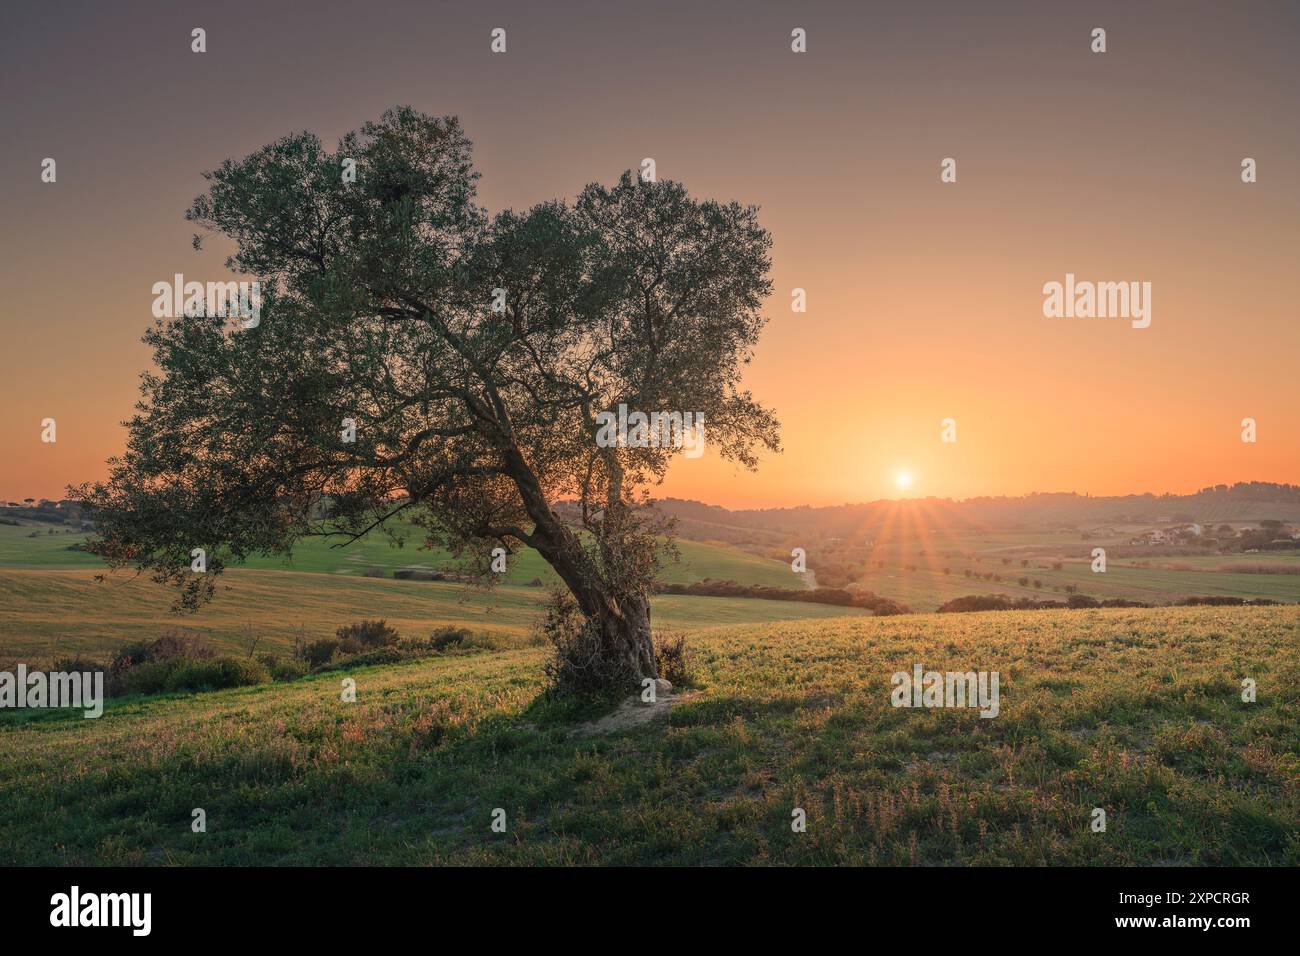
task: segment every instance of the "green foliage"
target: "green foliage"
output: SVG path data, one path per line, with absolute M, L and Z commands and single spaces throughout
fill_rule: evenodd
M 552 656 L 545 666 L 545 674 L 552 694 L 563 697 L 586 698 L 605 698 L 618 691 L 632 688 L 640 676 L 630 669 L 624 660 L 608 655 L 598 628 L 582 614 L 576 602 L 567 592 L 557 589 L 551 592 L 541 630 L 552 649 Z
M 305 538 L 346 542 L 403 517 L 488 580 L 492 550 L 533 547 L 546 557 L 603 634 L 627 626 L 639 668 L 653 663 L 643 611 L 671 531 L 653 510 L 639 508 L 681 448 L 670 441 L 601 442 L 600 414 L 626 405 L 643 414 L 670 414 L 706 422 L 712 452 L 753 469 L 760 450 L 779 450 L 777 419 L 742 387 L 741 377 L 764 325 L 771 243 L 754 207 L 692 198 L 681 184 L 623 175 L 614 186 L 588 185 L 572 203 L 556 201 L 492 216 L 477 205 L 471 146 L 458 121 L 398 106 L 343 137 L 333 152 L 311 133 L 290 134 L 204 175 L 209 185 L 185 214 L 200 230 L 234 242 L 229 267 L 263 282 L 258 325 L 233 331 L 222 316 L 200 315 L 161 320 L 145 334 L 157 370 L 145 373 L 124 456 L 112 462 L 108 481 L 84 485 L 70 494 L 99 532 L 86 546 L 114 568 L 134 567 L 175 588 L 178 608 L 193 610 L 210 600 L 225 566 L 258 555 L 283 555 Z M 555 516 L 550 503 L 577 494 L 582 535 Z M 375 646 L 360 635 L 340 635 L 342 652 Z M 355 160 L 359 178 L 347 184 L 339 174 L 343 158 Z M 629 640 L 587 642 L 598 655 L 628 644 Z M 356 422 L 355 443 L 337 433 L 343 418 Z M 206 573 L 192 573 L 193 550 L 206 554 Z
M 304 661 L 293 658 L 283 658 L 274 654 L 264 653 L 257 655 L 258 661 L 265 667 L 274 681 L 288 681 L 295 680 L 307 675 L 310 671 L 309 665 Z
M 654 640 L 656 659 L 659 675 L 670 682 L 676 689 L 690 686 L 694 681 L 693 652 L 686 642 L 685 634 L 661 632 L 656 634 Z
M 313 672 L 322 672 L 348 669 L 379 664 L 392 664 L 404 660 L 407 655 L 397 647 L 389 646 L 384 646 L 360 653 L 343 656 L 337 656 L 315 668 Z
M 396 630 L 388 626 L 385 620 L 366 620 L 357 622 L 338 628 L 336 633 L 341 649 L 344 653 L 356 653 L 361 649 L 371 649 L 396 644 L 399 636 Z
M 442 651 L 458 645 L 463 645 L 466 640 L 472 638 L 472 633 L 469 629 L 450 625 L 436 629 L 430 637 L 429 644 L 433 649 Z
M 338 639 L 330 638 L 326 638 L 306 643 L 295 651 L 296 655 L 310 667 L 315 668 L 328 663 L 341 651 L 341 643 Z
M 131 667 L 121 672 L 117 684 L 120 693 L 126 695 L 149 695 L 161 693 L 166 689 L 168 680 L 175 666 L 174 661 L 158 661 L 142 663 Z
M 164 687 L 168 692 L 210 690 L 247 686 L 270 682 L 271 678 L 267 668 L 258 660 L 246 658 L 213 658 L 204 660 L 182 659 L 169 670 Z

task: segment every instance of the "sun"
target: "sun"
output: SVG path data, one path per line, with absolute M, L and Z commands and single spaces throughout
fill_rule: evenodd
M 900 489 L 907 490 L 912 486 L 913 480 L 911 473 L 906 470 L 901 470 L 895 474 L 895 483 Z

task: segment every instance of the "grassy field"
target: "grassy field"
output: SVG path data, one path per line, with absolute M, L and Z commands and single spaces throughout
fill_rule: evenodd
M 1190 596 L 1223 596 L 1272 599 L 1292 603 L 1300 599 L 1300 551 L 1281 551 L 1253 554 L 1117 556 L 1116 551 L 1126 547 L 1129 534 L 1112 539 L 1081 540 L 1077 532 L 1023 531 L 950 533 L 877 542 L 865 573 L 858 578 L 858 585 L 922 611 L 933 610 L 944 602 L 963 595 L 997 593 L 1040 600 L 1065 600 L 1068 586 L 1097 599 L 1122 598 L 1154 604 L 1171 603 Z M 1110 552 L 1106 573 L 1091 571 L 1093 547 L 1106 547 Z M 1266 567 L 1276 573 L 1247 573 L 1233 569 L 1241 567 Z M 1001 577 L 1000 581 L 983 579 L 989 572 Z M 977 576 L 965 577 L 967 569 Z
M 955 566 L 947 576 L 940 569 L 923 567 L 874 569 L 860 580 L 862 585 L 879 594 L 899 600 L 918 610 L 932 610 L 947 600 L 964 595 L 997 593 L 1040 600 L 1064 600 L 1070 595 L 1065 589 L 1072 585 L 1078 593 L 1098 598 L 1123 598 L 1154 604 L 1168 603 L 1190 596 L 1231 596 L 1245 599 L 1269 598 L 1285 602 L 1300 601 L 1300 576 L 1293 574 L 1251 574 L 1219 570 L 1231 566 L 1224 558 L 1211 558 L 1205 570 L 1170 570 L 1165 564 L 1182 562 L 1176 558 L 1154 562 L 1152 567 L 1133 567 L 1127 558 L 1109 563 L 1106 573 L 1092 573 L 1089 561 L 1065 561 L 1060 571 L 1031 564 L 1029 568 L 984 563 L 975 570 L 1000 574 L 1003 580 L 999 582 L 965 577 Z M 1021 576 L 1029 577 L 1032 584 L 1023 586 L 1017 583 Z M 1042 587 L 1034 588 L 1031 581 L 1040 580 Z
M 945 601 L 969 594 L 998 593 L 1041 600 L 1065 600 L 1068 586 L 1095 598 L 1123 598 L 1155 604 L 1170 603 L 1195 594 L 1300 601 L 1300 572 L 1300 556 L 1300 551 L 1257 554 L 1113 557 L 1105 574 L 1091 572 L 1090 548 L 1112 544 L 1104 541 L 1080 541 L 1077 533 L 1040 531 L 952 533 L 881 542 L 858 585 L 920 611 L 932 611 Z M 394 569 L 409 567 L 439 569 L 452 561 L 448 554 L 416 548 L 414 531 L 402 547 L 394 547 L 385 537 L 372 535 L 345 548 L 335 548 L 318 538 L 301 544 L 289 563 L 281 558 L 254 557 L 247 564 L 248 569 L 326 573 L 339 577 L 358 577 L 375 568 L 389 577 Z M 757 556 L 722 544 L 680 540 L 681 561 L 666 563 L 661 578 L 668 583 L 690 583 L 708 578 L 787 588 L 807 583 L 787 563 Z M 33 524 L 20 527 L 0 525 L 0 568 L 101 568 L 97 557 L 67 547 L 85 538 Z M 536 552 L 526 548 L 502 581 L 521 586 L 537 579 L 549 584 L 556 578 Z M 1278 574 L 1233 572 L 1234 565 L 1274 568 Z M 964 577 L 967 568 L 977 575 L 996 573 L 1002 581 Z
M 18 525 L 0 524 L 0 567 L 51 567 L 66 568 L 103 566 L 99 558 L 80 551 L 69 550 L 70 545 L 82 543 L 88 535 L 64 527 L 29 521 Z
M 722 627 L 694 632 L 698 679 L 663 718 L 607 733 L 591 733 L 584 714 L 539 701 L 544 651 L 536 647 L 448 657 L 356 671 L 358 703 L 339 702 L 339 674 L 235 691 L 112 702 L 99 721 L 59 712 L 8 712 L 0 722 L 0 864 L 856 863 L 877 864 L 1300 864 L 1300 607 L 1125 610 L 851 618 Z M 889 703 L 891 673 L 916 664 L 938 670 L 998 670 L 1002 678 L 1000 716 L 983 720 L 971 711 L 894 709 Z M 1258 681 L 1258 703 L 1240 702 L 1241 677 Z M 1106 833 L 1088 828 L 1094 806 L 1108 811 Z M 191 810 L 206 810 L 207 833 L 191 833 Z M 791 832 L 791 811 L 807 811 L 807 833 Z M 489 829 L 495 807 L 506 811 L 506 833 Z
M 405 524 L 400 548 L 383 535 L 372 534 L 342 548 L 317 537 L 299 543 L 291 558 L 254 556 L 243 566 L 252 569 L 338 574 L 342 576 L 359 576 L 376 568 L 390 578 L 393 570 L 401 568 L 441 569 L 454 564 L 452 556 L 445 551 L 421 547 L 422 535 L 417 529 Z M 793 573 L 788 563 L 758 557 L 724 545 L 690 541 L 678 541 L 679 561 L 666 561 L 661 578 L 667 583 L 690 583 L 708 578 L 779 587 L 799 587 L 802 579 Z M 71 533 L 60 527 L 50 534 L 48 525 L 33 521 L 19 526 L 0 524 L 0 568 L 102 568 L 102 561 L 94 555 L 68 548 L 87 539 L 85 533 Z M 545 561 L 533 549 L 523 549 L 512 567 L 502 578 L 503 583 L 524 585 L 537 578 L 547 583 L 557 580 Z
M 465 625 L 483 634 L 525 640 L 540 619 L 546 588 L 527 586 L 537 578 L 546 586 L 558 580 L 536 553 L 527 548 L 496 588 L 489 590 L 459 584 L 392 580 L 391 571 L 404 567 L 442 568 L 451 556 L 412 546 L 397 547 L 375 534 L 339 550 L 316 538 L 298 547 L 290 563 L 278 558 L 256 558 L 223 574 L 217 599 L 197 615 L 170 614 L 170 593 L 147 580 L 121 571 L 100 584 L 93 578 L 104 569 L 98 557 L 68 547 L 87 537 L 36 523 L 0 526 L 0 638 L 0 662 L 51 658 L 80 652 L 101 658 L 129 641 L 153 638 L 170 628 L 182 627 L 202 632 L 216 648 L 232 652 L 285 651 L 300 628 L 310 640 L 331 635 L 339 626 L 364 618 L 384 617 L 404 635 L 422 636 L 441 624 Z M 845 609 L 802 603 L 661 595 L 654 603 L 655 626 L 684 630 L 734 623 L 757 623 L 843 615 Z M 682 560 L 665 564 L 662 580 L 686 584 L 708 578 L 795 588 L 802 580 L 784 563 L 757 557 L 723 545 L 684 541 L 677 544 Z M 371 568 L 385 571 L 386 577 L 366 576 Z
M 542 618 L 546 589 L 503 585 L 492 590 L 472 589 L 460 584 L 237 569 L 224 573 L 217 598 L 194 615 L 170 612 L 171 592 L 144 577 L 120 574 L 98 583 L 93 570 L 0 569 L 0 662 L 54 658 L 79 652 L 102 659 L 129 641 L 151 639 L 174 627 L 201 631 L 215 647 L 229 652 L 286 651 L 301 627 L 309 640 L 331 636 L 339 626 L 361 619 L 384 618 L 404 636 L 423 637 L 439 625 L 454 624 L 522 643 Z M 801 602 L 660 595 L 652 603 L 654 626 L 689 631 L 722 624 L 768 622 L 844 615 L 847 609 Z

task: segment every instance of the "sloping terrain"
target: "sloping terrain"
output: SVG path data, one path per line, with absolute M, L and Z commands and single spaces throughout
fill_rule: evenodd
M 448 657 L 356 671 L 357 703 L 340 702 L 340 674 L 235 691 L 113 702 L 99 721 L 51 711 L 0 714 L 0 863 L 249 864 L 457 863 L 1300 864 L 1300 610 L 1292 606 L 930 615 L 739 625 L 696 632 L 697 677 L 663 718 L 610 733 L 579 732 L 601 714 L 539 700 L 545 651 L 537 647 Z M 891 707 L 891 675 L 916 665 L 935 670 L 999 671 L 1000 714 L 988 720 L 969 709 Z M 1094 807 L 1107 811 L 1106 832 L 1089 829 Z M 1257 683 L 1257 702 L 1241 702 L 1241 680 Z M 195 807 L 206 812 L 207 833 L 190 831 Z M 806 833 L 790 828 L 796 808 L 806 812 Z M 504 811 L 505 833 L 490 828 L 497 809 Z

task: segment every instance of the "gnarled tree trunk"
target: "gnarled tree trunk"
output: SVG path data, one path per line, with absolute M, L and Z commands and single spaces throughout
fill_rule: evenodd
M 623 660 L 628 668 L 638 679 L 659 677 L 651 635 L 649 600 L 645 597 L 635 596 L 612 602 L 617 609 L 617 613 L 612 612 L 598 620 L 604 642 L 609 649 L 611 658 Z
M 616 583 L 604 580 L 583 548 L 577 536 L 551 509 L 532 472 L 521 459 L 507 456 L 507 470 L 519 488 L 526 508 L 535 525 L 528 543 L 542 555 L 569 589 L 587 621 L 597 629 L 601 640 L 602 655 L 609 663 L 621 663 L 631 679 L 637 682 L 647 677 L 656 678 L 658 674 L 651 633 L 649 597 L 643 594 L 621 592 Z
M 651 634 L 651 615 L 648 595 L 619 594 L 595 573 L 572 531 L 561 525 L 561 535 L 570 539 L 570 546 L 553 550 L 548 547 L 539 547 L 540 551 L 571 591 L 587 621 L 597 629 L 601 640 L 602 654 L 608 661 L 621 663 L 634 681 L 658 676 Z

